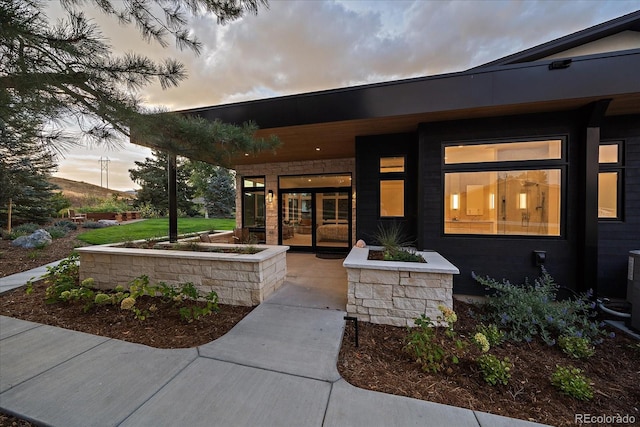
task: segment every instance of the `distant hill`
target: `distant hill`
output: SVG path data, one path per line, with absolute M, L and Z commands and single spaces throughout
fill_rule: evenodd
M 91 184 L 57 177 L 51 177 L 48 181 L 59 187 L 64 196 L 71 201 L 72 205 L 76 207 L 79 207 L 97 199 L 107 199 L 112 198 L 115 193 L 119 199 L 131 200 L 135 199 L 135 194 L 106 188 Z

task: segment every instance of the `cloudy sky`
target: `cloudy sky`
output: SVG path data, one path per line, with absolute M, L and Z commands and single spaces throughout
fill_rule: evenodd
M 135 29 L 120 26 L 115 20 L 96 14 L 92 15 L 117 52 L 136 51 L 157 59 L 167 57 L 177 58 L 187 65 L 189 79 L 176 88 L 163 90 L 158 86 L 148 87 L 142 95 L 148 105 L 163 106 L 171 110 L 228 103 L 419 76 L 439 74 L 464 70 L 620 16 L 638 9 L 638 1 L 604 0 L 473 1 L 291 0 L 271 0 L 268 9 L 261 9 L 257 16 L 250 15 L 224 26 L 217 25 L 214 17 L 205 16 L 194 18 L 189 22 L 193 32 L 205 45 L 199 56 L 170 47 L 166 49 L 142 41 Z M 124 141 L 121 149 L 75 148 L 62 158 L 56 175 L 99 185 L 101 177 L 100 158 L 109 158 L 109 187 L 121 190 L 134 188 L 127 171 L 134 166 L 134 161 L 151 155 L 148 150 Z M 48 12 L 51 17 L 56 15 L 57 2 L 50 2 Z

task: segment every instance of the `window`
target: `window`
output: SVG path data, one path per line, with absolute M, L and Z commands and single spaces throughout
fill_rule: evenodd
M 404 180 L 380 180 L 380 217 L 404 217 Z
M 563 139 L 491 143 L 444 146 L 444 234 L 518 235 L 561 236 L 561 218 L 563 163 Z
M 405 172 L 405 157 L 384 157 L 380 159 L 380 173 L 388 173 L 401 172 Z
M 319 211 L 323 221 L 323 224 L 330 224 L 347 223 L 348 221 L 349 208 L 348 203 L 348 193 L 342 192 L 336 193 L 320 193 L 320 197 L 322 201 L 322 210 Z
M 243 204 L 243 227 L 256 228 L 265 228 L 265 177 L 245 177 L 243 180 L 243 186 L 242 190 L 243 198 L 242 202 Z
M 621 191 L 622 185 L 621 183 L 623 166 L 622 157 L 622 142 L 602 142 L 599 148 L 599 155 L 600 171 L 598 175 L 598 217 L 602 220 L 621 220 Z
M 405 216 L 405 181 L 406 177 L 405 172 L 405 156 L 394 156 L 392 157 L 381 157 L 380 161 L 379 202 L 379 217 L 384 218 L 400 218 Z
M 469 163 L 492 162 L 520 161 L 562 159 L 562 140 L 555 139 L 553 140 L 482 144 L 449 146 L 445 147 L 445 164 L 458 164 Z

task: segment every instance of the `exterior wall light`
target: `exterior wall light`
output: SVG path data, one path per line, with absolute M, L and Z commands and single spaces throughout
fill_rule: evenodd
M 271 190 L 269 190 L 267 196 L 267 203 L 271 204 L 272 203 L 273 203 L 274 196 L 274 192 Z

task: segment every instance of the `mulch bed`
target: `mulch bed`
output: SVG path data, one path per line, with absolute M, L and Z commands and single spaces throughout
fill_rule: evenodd
M 598 347 L 594 356 L 585 361 L 571 359 L 556 346 L 550 347 L 541 342 L 504 344 L 490 352 L 500 358 L 508 357 L 514 365 L 511 371 L 512 376 L 508 385 L 491 386 L 486 383 L 473 360 L 480 353 L 474 348 L 470 348 L 458 365 L 452 365 L 450 372 L 431 373 L 422 371 L 419 365 L 403 350 L 407 329 L 360 322 L 359 347 L 354 346 L 354 326 L 347 324 L 338 362 L 339 373 L 350 383 L 361 388 L 404 396 L 558 426 L 574 425 L 575 413 L 610 415 L 623 414 L 635 415 L 636 422 L 640 422 L 640 351 L 629 346 L 638 342 L 619 334 L 614 338 L 608 338 Z M 593 401 L 583 402 L 564 395 L 550 384 L 549 378 L 557 365 L 572 365 L 584 370 L 584 374 L 593 381 L 594 395 Z M 469 314 L 475 307 L 456 300 L 454 308 L 458 316 L 456 330 L 460 336 L 472 336 L 476 322 Z
M 0 239 L 0 277 L 4 277 L 34 268 L 65 258 L 77 247 L 86 246 L 86 243 L 76 239 L 77 234 L 87 231 L 83 229 L 71 231 L 64 237 L 53 240 L 52 244 L 41 249 L 28 249 L 15 247 L 11 245 L 12 240 L 6 240 Z
M 177 308 L 172 304 L 160 304 L 158 298 L 144 297 L 136 299 L 136 307 L 146 311 L 154 303 L 157 309 L 152 315 L 143 321 L 137 320 L 132 312 L 122 310 L 118 307 L 106 305 L 93 307 L 87 313 L 83 309 L 83 304 L 69 304 L 65 303 L 47 304 L 44 301 L 46 286 L 43 281 L 34 282 L 32 294 L 26 295 L 23 287 L 0 295 L 0 315 L 18 318 L 35 322 L 146 345 L 159 348 L 186 348 L 199 346 L 215 340 L 226 333 L 254 308 L 219 304 L 220 311 L 188 324 L 180 318 Z

